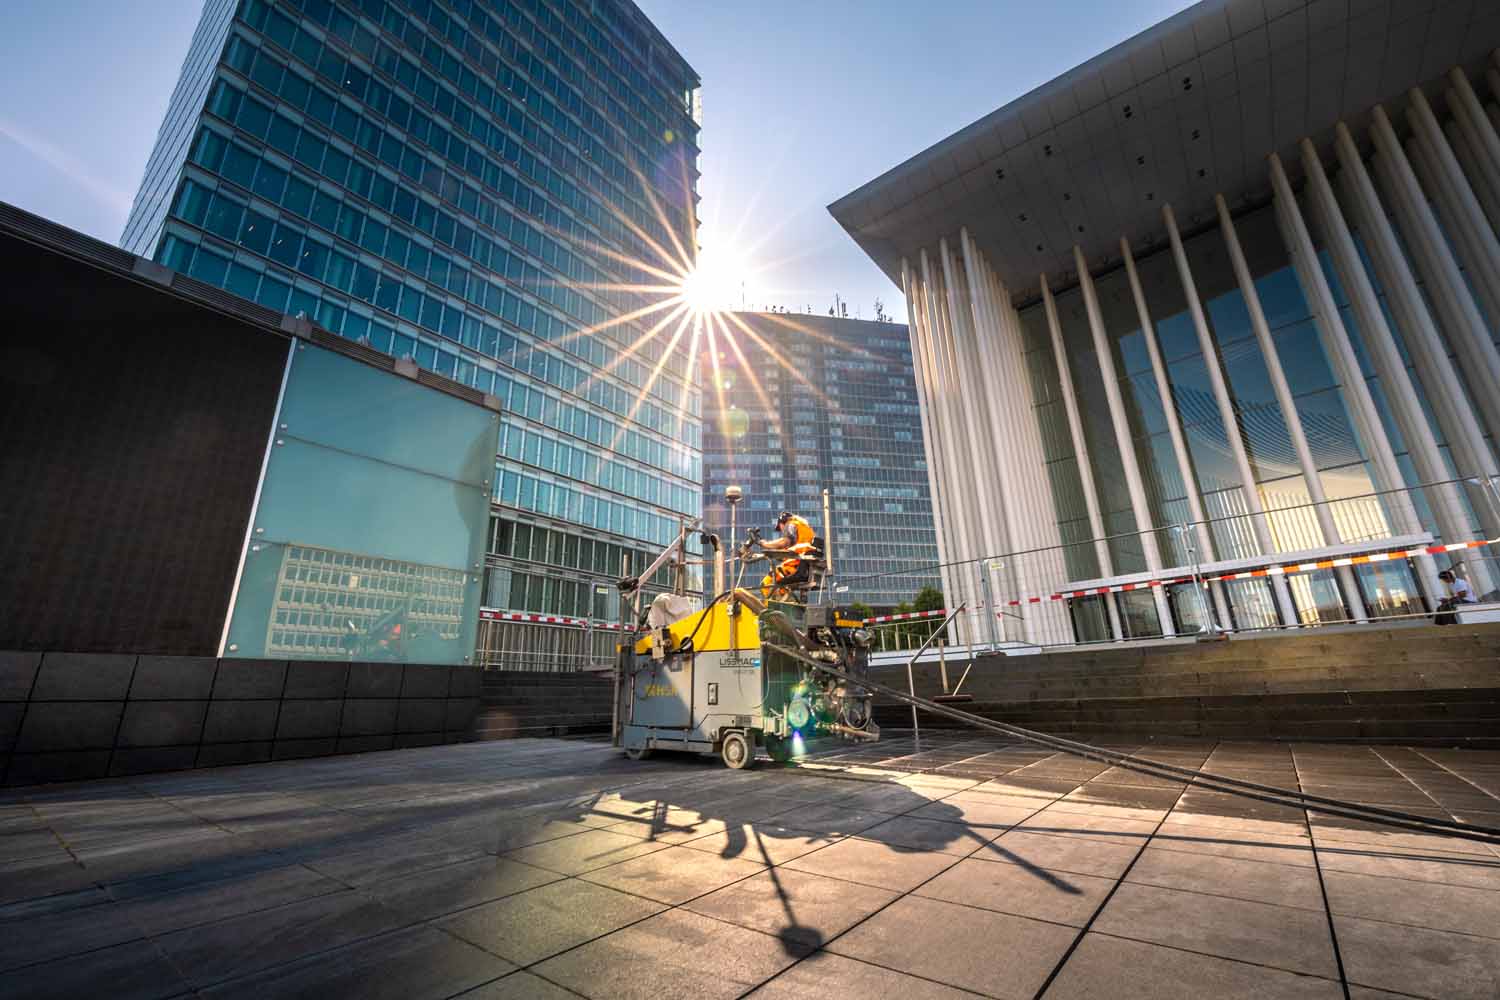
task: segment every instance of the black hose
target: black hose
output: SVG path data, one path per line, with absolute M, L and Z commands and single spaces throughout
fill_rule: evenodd
M 789 650 L 782 651 L 812 668 L 931 713 L 1073 755 L 1155 777 L 1176 780 L 1209 789 L 1269 803 L 1305 808 L 1311 807 L 1320 812 L 1425 833 L 1433 833 L 1490 843 L 1500 843 L 1500 829 L 1448 819 L 1434 818 L 1235 779 L 1108 750 L 1000 722 L 914 696 L 866 678 L 857 678 L 838 668 Z
M 679 648 L 679 652 L 690 644 L 695 650 L 695 642 L 697 634 L 705 622 L 709 620 L 710 616 L 707 612 L 711 610 L 715 605 L 729 596 L 730 590 L 715 596 L 705 608 L 692 632 Z

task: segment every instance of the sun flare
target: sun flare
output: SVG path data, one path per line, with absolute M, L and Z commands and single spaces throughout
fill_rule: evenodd
M 681 284 L 682 299 L 694 313 L 700 315 L 733 309 L 743 294 L 744 268 L 728 253 L 705 248 L 699 254 L 692 270 L 683 277 Z

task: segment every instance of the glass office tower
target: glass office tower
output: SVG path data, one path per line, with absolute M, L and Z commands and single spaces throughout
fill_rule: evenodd
M 628 554 L 637 572 L 701 505 L 700 397 L 681 351 L 652 383 L 665 338 L 629 351 L 650 320 L 619 321 L 650 303 L 628 287 L 661 283 L 638 265 L 664 266 L 653 247 L 691 246 L 696 199 L 698 114 L 696 73 L 628 0 L 208 0 L 121 242 L 125 248 L 276 311 L 287 313 L 498 398 L 503 411 L 484 601 L 492 609 L 594 619 L 617 615 L 609 589 Z
M 840 603 L 860 602 L 881 610 L 912 600 L 923 586 L 938 586 L 936 541 L 909 340 L 902 325 L 795 314 L 739 313 L 725 326 L 742 351 L 721 350 L 718 365 L 720 384 L 710 395 L 709 406 L 723 417 L 706 421 L 704 492 L 705 518 L 711 529 L 728 538 L 730 520 L 723 496 L 726 486 L 739 485 L 745 493 L 737 515 L 740 535 L 750 526 L 760 526 L 769 539 L 776 514 L 785 508 L 805 516 L 822 534 L 822 490 L 830 490 L 834 566 L 838 582 L 850 587 L 836 596 Z M 751 564 L 745 575 L 754 586 L 764 574 L 764 564 Z M 715 377 L 710 363 L 702 372 L 705 383 Z M 739 354 L 754 367 L 745 372 Z

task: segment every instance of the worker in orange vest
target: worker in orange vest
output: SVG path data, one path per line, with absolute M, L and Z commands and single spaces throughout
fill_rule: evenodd
M 787 552 L 789 557 L 773 567 L 762 580 L 761 587 L 764 596 L 769 600 L 773 592 L 785 588 L 796 576 L 804 558 L 814 549 L 814 530 L 807 520 L 789 511 L 781 511 L 775 526 L 779 536 L 769 541 L 762 541 L 760 546 L 763 551 Z

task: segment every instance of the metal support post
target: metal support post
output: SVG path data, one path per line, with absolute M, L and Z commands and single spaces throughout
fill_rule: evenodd
M 622 721 L 619 710 L 621 689 L 624 682 L 623 672 L 626 659 L 623 648 L 627 643 L 633 648 L 633 628 L 627 629 L 626 609 L 628 604 L 625 596 L 622 592 L 619 596 L 620 633 L 621 641 L 616 651 L 613 690 L 612 715 L 612 746 L 621 746 Z M 629 552 L 623 552 L 621 558 L 621 581 L 629 577 L 631 557 Z
M 915 752 L 920 750 L 919 735 L 919 725 L 916 704 L 912 704 L 913 739 Z M 914 686 L 914 681 L 912 667 L 912 660 L 908 660 L 907 668 L 909 692 L 915 699 Z
M 937 648 L 939 653 L 940 669 L 940 673 L 943 690 L 945 695 L 949 692 L 948 676 L 946 668 L 945 645 L 945 640 L 939 639 L 937 643 Z
M 979 578 L 982 602 L 988 624 L 988 639 L 989 647 L 992 651 L 998 645 L 997 628 L 997 613 L 996 604 L 992 595 L 988 569 L 986 562 L 982 560 L 975 564 Z
M 1179 533 L 1185 553 L 1188 558 L 1195 593 L 1199 602 L 1204 624 L 1199 630 L 1200 634 L 1215 635 L 1222 631 L 1218 623 L 1214 604 L 1205 595 L 1208 589 L 1202 578 L 1200 561 L 1198 551 L 1193 539 L 1193 526 L 1187 523 L 1173 526 Z
M 908 677 L 909 688 L 914 698 L 914 680 L 912 666 L 928 648 L 944 631 L 949 624 L 960 614 L 966 611 L 967 605 L 962 604 L 946 616 L 942 623 L 921 645 L 914 655 L 908 659 L 906 666 Z M 918 739 L 918 723 L 915 705 L 913 705 L 913 717 L 914 745 Z
M 741 495 L 737 491 L 735 495 L 726 494 L 726 499 L 730 509 L 730 537 L 726 540 L 732 554 L 728 562 L 728 576 L 731 588 L 737 588 L 739 584 L 739 571 L 736 565 L 739 561 L 739 541 L 737 533 L 737 511 Z

